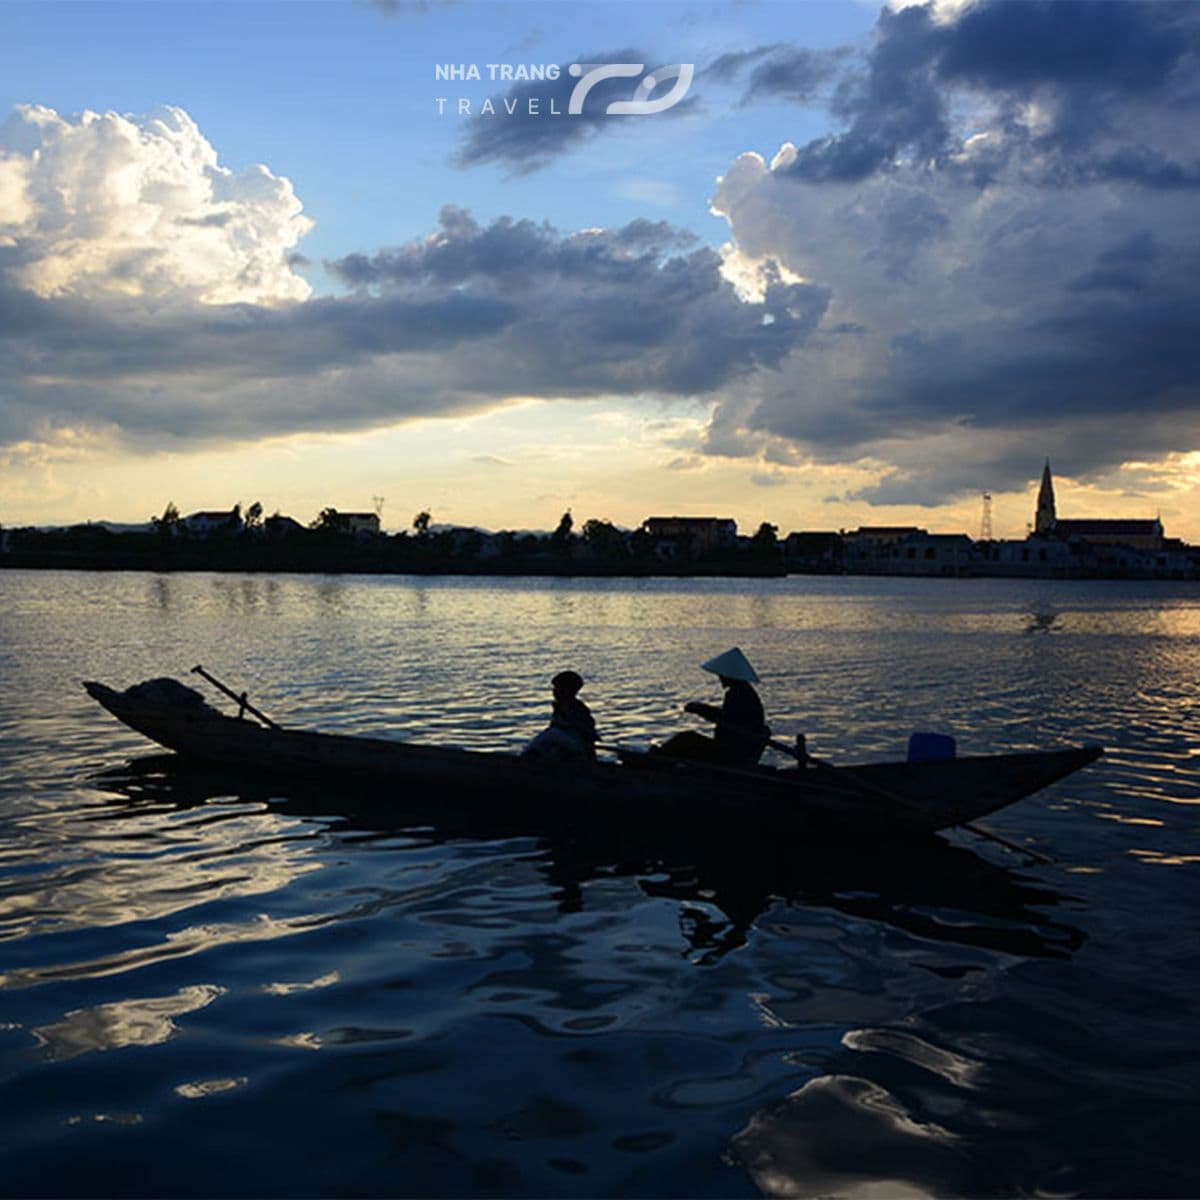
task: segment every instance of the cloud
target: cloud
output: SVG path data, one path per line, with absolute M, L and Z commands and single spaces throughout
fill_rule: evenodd
M 502 217 L 485 227 L 464 210 L 447 207 L 435 233 L 395 249 L 349 256 L 325 265 L 351 292 L 292 304 L 205 303 L 197 289 L 181 288 L 166 302 L 150 288 L 96 291 L 94 279 L 72 291 L 38 296 L 19 272 L 0 277 L 0 445 L 52 439 L 64 428 L 112 430 L 147 447 L 251 439 L 292 432 L 361 429 L 422 417 L 480 412 L 520 398 L 697 397 L 774 366 L 816 326 L 826 301 L 822 288 L 776 281 L 756 304 L 743 302 L 721 272 L 720 256 L 666 222 L 638 220 L 617 229 L 564 233 L 547 224 Z M 22 262 L 38 260 L 19 239 L 13 251 Z M 37 211 L 26 227 L 41 228 Z
M 0 247 L 11 246 L 13 242 L 13 234 L 27 222 L 33 210 L 29 192 L 29 163 L 23 156 L 6 153 L 0 148 Z
M 787 173 L 812 182 L 855 182 L 907 160 L 945 170 L 961 167 L 954 111 L 965 104 L 972 120 L 986 120 L 1004 138 L 991 144 L 1007 162 L 1023 158 L 1025 171 L 1059 184 L 1107 178 L 1145 182 L 1159 187 L 1193 187 L 1200 183 L 1200 168 L 1195 159 L 1181 160 L 1164 144 L 1148 154 L 1141 134 L 1150 115 L 1172 105 L 1194 114 L 1197 103 L 1195 65 L 1200 42 L 1200 13 L 1191 5 L 1138 3 L 1133 0 L 983 0 L 952 12 L 919 5 L 881 13 L 870 50 L 862 63 L 849 65 L 834 91 L 830 112 L 847 127 L 799 146 L 786 164 Z M 996 166 L 977 157 L 968 164 L 974 171 Z M 991 177 L 988 169 L 976 181 Z
M 1200 345 L 1192 333 L 1200 318 L 1200 243 L 1186 174 L 1200 158 L 1195 88 L 1195 10 L 1189 6 L 1010 2 L 933 13 L 926 7 L 883 12 L 862 75 L 831 102 L 851 119 L 846 132 L 797 147 L 785 144 L 770 165 L 756 154 L 742 154 L 719 182 L 712 208 L 728 220 L 733 241 L 730 273 L 771 262 L 830 296 L 818 327 L 774 370 L 721 393 L 706 439 L 710 454 L 754 457 L 770 446 L 789 445 L 818 462 L 878 461 L 884 477 L 856 495 L 874 503 L 937 503 L 973 492 L 1023 486 L 1045 453 L 1077 479 L 1100 475 L 1133 458 L 1149 461 L 1200 445 Z M 1128 170 L 1114 166 L 1136 138 Z
M 422 241 L 368 258 L 356 255 L 328 265 L 335 276 L 383 297 L 470 297 L 515 306 L 503 335 L 488 346 L 488 369 L 508 392 L 535 395 L 667 394 L 700 396 L 759 368 L 771 368 L 817 324 L 827 299 L 821 287 L 777 282 L 765 294 L 762 305 L 743 303 L 721 273 L 720 255 L 708 247 L 693 247 L 693 236 L 666 223 L 636 220 L 619 229 L 564 234 L 548 225 L 502 218 L 484 228 L 463 210 L 448 206 L 442 210 L 440 231 Z
M 569 114 L 570 98 L 579 80 L 569 74 L 570 63 L 560 64 L 558 79 L 515 82 L 504 95 L 489 98 L 495 115 L 477 114 L 473 116 L 454 160 L 463 167 L 498 163 L 518 175 L 533 173 L 599 135 L 629 128 L 627 117 L 606 115 L 610 101 L 632 99 L 638 80 L 620 77 L 600 81 L 587 92 L 580 114 Z M 577 58 L 575 64 L 645 64 L 647 72 L 661 64 L 641 51 L 629 47 Z M 656 119 L 682 116 L 695 110 L 695 99 L 689 95 Z M 671 90 L 673 79 L 662 81 L 648 99 L 657 99 Z
M 763 488 L 783 486 L 790 482 L 789 476 L 776 469 L 769 471 L 760 471 L 752 473 L 749 478 L 752 485 Z
M 811 50 L 782 43 L 772 43 L 747 50 L 730 52 L 720 56 L 706 68 L 705 77 L 721 83 L 729 83 L 739 78 L 750 67 L 749 76 L 740 104 L 746 105 L 758 100 L 780 99 L 801 104 L 810 104 L 820 98 L 826 86 L 833 81 L 850 53 L 849 49 Z
M 441 5 L 450 6 L 458 0 L 357 0 L 358 3 L 364 4 L 389 17 L 394 17 L 407 12 L 426 13 L 434 6 Z
M 306 299 L 311 289 L 293 270 L 287 255 L 311 226 L 289 181 L 256 164 L 237 174 L 219 164 L 216 152 L 184 111 L 167 107 L 141 117 L 89 112 L 66 118 L 43 106 L 20 106 L 0 128 L 0 270 L 9 283 L 41 297 L 143 296 L 216 303 L 278 304 Z

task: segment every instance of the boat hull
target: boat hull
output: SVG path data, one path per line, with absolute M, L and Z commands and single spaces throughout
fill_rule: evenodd
M 538 763 L 512 754 L 423 745 L 377 738 L 268 727 L 204 710 L 181 711 L 138 700 L 99 683 L 84 683 L 89 694 L 121 722 L 165 748 L 199 761 L 291 775 L 374 779 L 444 797 L 446 804 L 502 805 L 520 811 L 570 808 L 581 820 L 608 819 L 621 814 L 634 821 L 712 821 L 742 830 L 837 833 L 877 836 L 928 834 L 984 816 L 1053 783 L 1097 758 L 1102 751 L 1094 747 L 911 763 L 885 763 L 846 767 L 736 770 L 642 755 L 624 755 L 621 761 L 571 765 Z

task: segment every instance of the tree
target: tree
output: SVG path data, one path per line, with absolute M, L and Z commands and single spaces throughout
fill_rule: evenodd
M 569 509 L 562 514 L 557 527 L 552 535 L 551 540 L 555 546 L 563 547 L 569 544 L 574 523 Z
M 598 557 L 608 559 L 623 557 L 628 553 L 628 545 L 624 534 L 608 521 L 590 517 L 584 524 L 582 531 L 582 538 L 594 551 Z
M 337 509 L 332 507 L 328 507 L 321 510 L 317 518 L 310 524 L 310 528 L 318 532 L 328 534 L 338 533 L 343 531 L 342 519 Z
M 752 543 L 756 553 L 765 557 L 776 554 L 778 550 L 778 526 L 764 521 L 753 536 Z
M 654 557 L 656 540 L 644 527 L 639 527 L 631 533 L 628 544 L 631 554 L 636 561 L 648 561 Z
M 418 537 L 425 538 L 428 534 L 431 518 L 430 512 L 426 510 L 422 510 L 416 514 L 413 519 L 412 526 Z
M 250 531 L 257 530 L 262 524 L 263 507 L 260 501 L 256 501 L 247 508 L 244 518 L 244 524 L 246 529 Z

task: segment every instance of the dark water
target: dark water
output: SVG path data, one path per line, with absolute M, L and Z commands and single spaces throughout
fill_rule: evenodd
M 0 1191 L 7 1195 L 995 1196 L 1188 1196 L 1200 1193 L 1200 939 L 1200 590 L 1154 585 L 978 581 L 817 580 L 628 583 L 0 573 Z M 1099 740 L 1110 752 L 1095 767 L 987 821 L 992 830 L 1057 857 L 1061 866 L 1040 866 L 960 834 L 925 847 L 764 845 L 732 831 L 717 844 L 684 827 L 671 836 L 573 823 L 522 830 L 496 811 L 467 820 L 447 816 L 443 798 L 185 771 L 99 710 L 77 686 L 86 677 L 121 685 L 205 663 L 282 722 L 483 747 L 518 746 L 545 721 L 548 674 L 574 665 L 608 740 L 643 741 L 680 727 L 683 700 L 716 698 L 696 662 L 736 642 L 758 667 L 774 728 L 837 760 L 898 757 L 912 728 L 949 729 L 968 753 Z

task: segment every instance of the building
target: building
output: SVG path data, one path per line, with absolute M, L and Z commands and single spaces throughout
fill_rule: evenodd
M 655 553 L 660 558 L 694 557 L 735 550 L 737 543 L 737 526 L 735 520 L 728 518 L 704 517 L 649 517 L 642 523 L 641 530 L 653 540 Z
M 337 512 L 336 517 L 336 524 L 339 531 L 352 534 L 378 535 L 381 531 L 380 516 L 374 512 L 366 513 L 353 513 Z
M 1052 537 L 1065 542 L 1085 542 L 1093 546 L 1122 546 L 1153 553 L 1162 552 L 1164 541 L 1164 530 L 1160 519 L 1061 519 L 1057 517 L 1050 463 L 1048 457 L 1044 466 L 1035 515 L 1034 536 Z
M 1047 458 L 1044 465 L 1035 514 L 1034 533 L 1043 536 L 1052 536 L 1056 523 L 1056 507 L 1049 458 Z
M 926 534 L 926 530 L 913 526 L 861 526 L 856 530 L 844 533 L 842 537 L 845 544 L 849 546 L 859 546 L 863 545 L 878 546 L 892 545 L 912 536 Z
M 842 559 L 843 543 L 841 533 L 825 531 L 799 531 L 789 533 L 783 542 L 784 559 L 789 568 L 801 571 L 828 571 L 837 569 Z
M 288 516 L 277 513 L 263 520 L 263 528 L 266 536 L 271 539 L 281 539 L 299 535 L 304 533 L 305 529 L 299 522 Z
M 1080 519 L 1058 520 L 1055 525 L 1055 536 L 1066 541 L 1085 541 L 1092 545 L 1123 546 L 1156 553 L 1163 549 L 1164 531 L 1160 520 L 1156 518 L 1151 520 L 1137 519 Z
M 867 573 L 955 577 L 976 574 L 980 558 L 972 541 L 966 534 L 933 534 L 918 529 L 901 538 L 889 537 L 880 540 L 860 539 L 846 544 L 846 563 L 853 569 Z
M 891 573 L 895 560 L 891 550 L 910 537 L 928 536 L 926 530 L 913 526 L 860 526 L 859 529 L 842 533 L 843 551 L 843 560 L 847 570 L 853 573 Z
M 965 534 L 932 534 L 922 531 L 891 545 L 890 549 L 896 573 L 909 574 L 959 576 L 974 574 L 978 560 L 973 541 Z
M 236 533 L 241 531 L 243 524 L 239 508 L 229 510 L 197 511 L 181 519 L 181 523 L 189 534 L 200 537 L 209 537 L 219 533 Z
M 1053 538 L 1036 536 L 1020 540 L 996 539 L 978 544 L 976 549 L 984 568 L 982 573 L 995 576 L 1038 577 L 1069 577 L 1087 566 L 1068 544 Z

